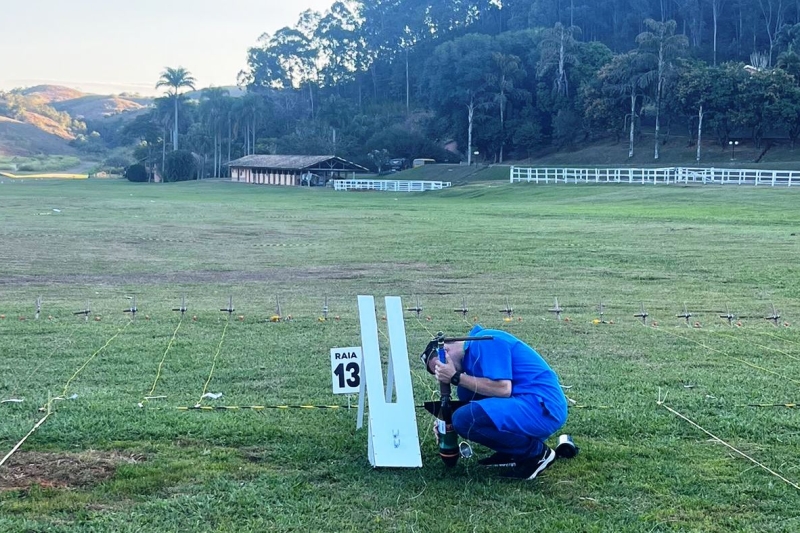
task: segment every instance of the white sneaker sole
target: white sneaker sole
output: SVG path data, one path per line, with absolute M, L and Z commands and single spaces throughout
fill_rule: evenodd
M 528 477 L 525 479 L 532 480 L 536 477 L 551 464 L 555 461 L 556 457 L 555 450 L 549 449 L 543 460 L 539 464 L 535 471 Z

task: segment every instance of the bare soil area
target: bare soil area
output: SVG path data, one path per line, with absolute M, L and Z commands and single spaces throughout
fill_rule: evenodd
M 77 488 L 93 486 L 112 477 L 119 464 L 134 464 L 144 461 L 143 455 L 113 452 L 89 451 L 81 454 L 67 453 L 20 452 L 11 456 L 4 466 L 0 468 L 0 491 L 24 490 L 36 485 L 49 488 Z

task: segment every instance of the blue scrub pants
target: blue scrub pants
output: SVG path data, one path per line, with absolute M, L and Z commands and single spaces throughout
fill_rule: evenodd
M 533 436 L 499 430 L 484 409 L 480 406 L 480 402 L 472 401 L 456 410 L 453 415 L 453 427 L 461 437 L 480 444 L 499 452 L 505 453 L 519 460 L 535 457 L 542 453 L 545 447 L 544 441 L 551 435 Z

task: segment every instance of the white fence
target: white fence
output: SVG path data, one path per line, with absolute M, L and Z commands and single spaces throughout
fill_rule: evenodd
M 338 179 L 334 181 L 334 189 L 338 191 L 363 190 L 371 190 L 401 192 L 418 192 L 436 190 L 440 190 L 451 186 L 451 182 L 434 181 L 390 180 L 348 179 Z
M 533 168 L 512 166 L 510 172 L 510 182 L 555 183 L 619 183 L 642 184 L 722 184 L 785 186 L 800 185 L 800 171 L 763 170 L 751 169 L 689 168 L 681 167 L 653 168 Z

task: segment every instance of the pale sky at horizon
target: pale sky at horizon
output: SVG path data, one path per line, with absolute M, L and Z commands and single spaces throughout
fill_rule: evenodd
M 2 12 L 2 29 L 0 33 L 0 90 L 43 84 L 63 85 L 94 93 L 138 92 L 144 95 L 158 94 L 154 86 L 165 67 L 186 67 L 197 80 L 198 87 L 236 85 L 238 72 L 246 68 L 247 49 L 256 45 L 259 35 L 297 24 L 300 13 L 308 9 L 325 12 L 335 0 L 139 0 L 135 2 L 112 0 L 5 0 Z

